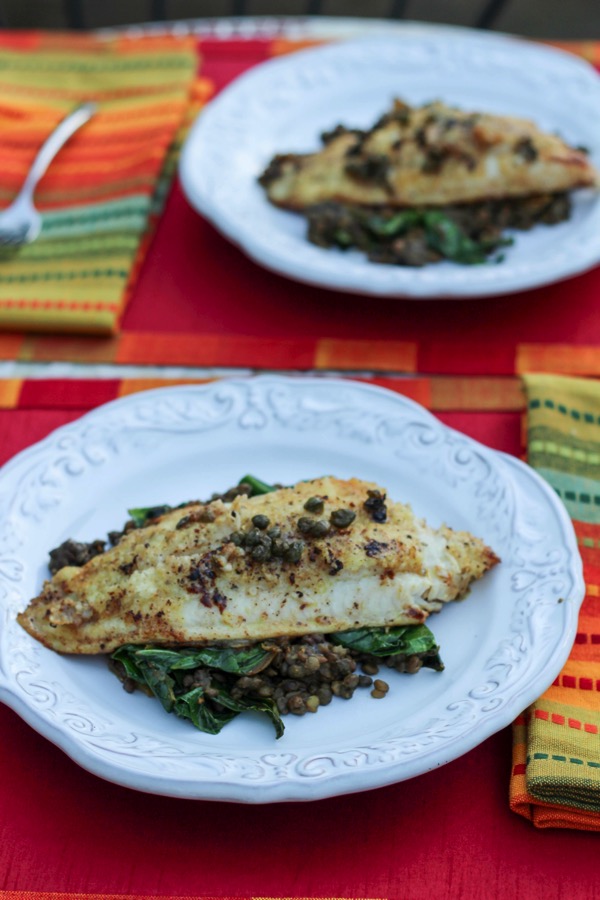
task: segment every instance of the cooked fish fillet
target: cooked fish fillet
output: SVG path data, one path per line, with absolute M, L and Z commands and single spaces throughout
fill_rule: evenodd
M 231 503 L 194 504 L 164 515 L 153 524 L 127 533 L 116 546 L 80 567 L 62 567 L 17 619 L 22 626 L 45 645 L 61 652 L 88 654 L 109 652 L 126 643 L 179 644 L 228 640 L 255 640 L 270 637 L 345 630 L 360 627 L 421 623 L 444 603 L 463 596 L 471 583 L 499 561 L 495 554 L 476 537 L 444 527 L 434 530 L 414 516 L 409 506 L 386 501 L 384 490 L 364 481 L 327 477 L 251 498 L 238 497 Z M 315 497 L 324 501 L 321 512 L 307 512 L 305 503 Z M 305 532 L 321 521 L 329 528 L 324 537 Z
M 435 206 L 561 192 L 584 186 L 599 186 L 600 177 L 583 151 L 570 147 L 560 137 L 542 132 L 533 122 L 524 119 L 460 111 L 437 102 L 416 109 L 396 100 L 395 107 L 368 132 L 339 127 L 328 137 L 322 150 L 309 154 L 276 156 L 261 178 L 270 200 L 278 206 L 299 210 L 327 201 L 366 205 Z

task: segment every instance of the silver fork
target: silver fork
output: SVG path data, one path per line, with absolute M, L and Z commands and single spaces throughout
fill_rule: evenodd
M 16 247 L 33 241 L 39 236 L 42 226 L 42 219 L 34 204 L 33 198 L 37 184 L 58 152 L 73 134 L 93 116 L 98 106 L 92 101 L 79 106 L 64 118 L 44 142 L 36 156 L 20 191 L 10 206 L 0 212 L 0 247 Z

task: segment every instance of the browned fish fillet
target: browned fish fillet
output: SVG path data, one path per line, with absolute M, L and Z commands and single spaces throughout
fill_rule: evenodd
M 385 492 L 373 484 L 355 479 L 343 480 L 327 477 L 251 498 L 240 496 L 230 503 L 195 504 L 162 516 L 153 524 L 127 533 L 116 546 L 79 567 L 63 567 L 18 617 L 20 624 L 43 644 L 61 652 L 87 654 L 109 652 L 126 643 L 180 644 L 265 638 L 347 630 L 351 628 L 421 623 L 444 603 L 464 596 L 470 584 L 498 562 L 497 556 L 477 537 L 445 527 L 434 530 L 414 516 L 409 506 L 385 500 Z
M 275 157 L 261 179 L 270 200 L 279 207 L 301 210 L 329 200 L 351 204 L 397 206 L 441 206 L 493 199 L 557 193 L 580 187 L 598 187 L 599 175 L 583 151 L 571 147 L 558 136 L 541 131 L 533 122 L 513 117 L 464 112 L 436 102 L 417 109 L 396 100 L 395 107 L 368 132 L 338 128 L 329 136 L 322 150 L 309 154 L 288 154 Z

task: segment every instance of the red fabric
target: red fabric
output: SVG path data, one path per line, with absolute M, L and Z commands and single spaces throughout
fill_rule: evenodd
M 424 373 L 475 374 L 514 374 L 517 345 L 523 343 L 600 344 L 600 268 L 562 283 L 509 297 L 456 301 L 407 301 L 383 298 L 375 300 L 306 286 L 262 269 L 221 236 L 188 205 L 178 185 L 172 192 L 123 321 L 123 332 L 207 333 L 224 336 L 257 336 L 267 343 L 277 339 L 301 338 L 310 344 L 324 337 L 401 340 L 418 342 L 417 371 Z
M 508 810 L 507 795 L 512 736 L 506 729 L 457 761 L 417 779 L 371 792 L 307 804 L 248 807 L 153 797 L 108 784 L 85 772 L 6 708 L 0 706 L 0 734 L 4 735 L 0 776 L 1 827 L 0 868 L 3 889 L 114 893 L 213 896 L 395 898 L 399 900 L 429 900 L 433 897 L 482 899 L 525 897 L 531 900 L 562 900 L 566 884 L 569 898 L 593 898 L 597 873 L 597 838 L 580 832 L 538 832 Z
M 89 409 L 114 399 L 119 381 L 115 379 L 98 380 L 84 379 L 80 380 L 36 379 L 23 382 L 19 397 L 19 408 L 81 409 Z

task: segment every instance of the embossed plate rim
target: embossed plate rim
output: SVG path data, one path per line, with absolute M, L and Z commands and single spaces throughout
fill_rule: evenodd
M 393 458 L 410 460 L 411 454 L 424 455 L 429 452 L 438 467 L 451 464 L 469 490 L 480 491 L 482 503 L 499 508 L 497 528 L 508 529 L 507 541 L 520 546 L 527 543 L 527 521 L 524 527 L 519 517 L 529 490 L 542 498 L 544 517 L 550 514 L 560 533 L 571 586 L 569 602 L 551 606 L 542 587 L 538 596 L 552 610 L 553 650 L 542 671 L 537 670 L 530 650 L 519 662 L 534 669 L 518 672 L 508 700 L 488 682 L 476 684 L 471 692 L 480 704 L 472 704 L 475 713 L 486 712 L 473 728 L 468 722 L 449 723 L 442 747 L 434 746 L 421 736 L 424 749 L 420 754 L 405 749 L 413 744 L 416 735 L 406 737 L 406 721 L 402 739 L 389 736 L 389 727 L 364 736 L 371 743 L 340 749 L 336 744 L 303 754 L 292 744 L 280 751 L 274 739 L 262 756 L 251 749 L 235 754 L 201 742 L 192 760 L 172 757 L 172 770 L 165 776 L 156 760 L 164 759 L 165 747 L 173 741 L 169 716 L 162 721 L 163 757 L 158 750 L 136 751 L 121 745 L 121 753 L 110 748 L 113 735 L 101 746 L 101 735 L 78 734 L 66 728 L 43 703 L 37 705 L 23 688 L 27 673 L 10 671 L 10 662 L 27 646 L 34 657 L 40 648 L 16 626 L 8 600 L 1 611 L 8 629 L 15 628 L 10 652 L 0 655 L 0 697 L 39 732 L 59 746 L 83 767 L 108 780 L 143 791 L 196 799 L 218 799 L 245 802 L 309 800 L 383 786 L 417 775 L 456 758 L 507 724 L 552 682 L 568 655 L 577 625 L 577 609 L 584 595 L 581 564 L 572 525 L 558 497 L 540 477 L 521 462 L 485 447 L 442 424 L 419 404 L 383 388 L 335 378 L 286 378 L 281 376 L 226 379 L 201 386 L 166 387 L 116 400 L 57 430 L 13 459 L 0 471 L 0 497 L 9 498 L 18 486 L 19 502 L 24 494 L 25 478 L 40 460 L 54 465 L 58 450 L 64 455 L 70 440 L 90 434 L 95 442 L 103 427 L 110 432 L 110 440 L 119 440 L 119 434 L 113 435 L 114 421 L 120 416 L 131 431 L 143 432 L 148 423 L 156 429 L 166 428 L 161 416 L 182 415 L 181 410 L 192 409 L 187 421 L 198 424 L 198 410 L 205 414 L 205 423 L 220 398 L 240 405 L 233 410 L 240 418 L 248 413 L 267 418 L 267 398 L 286 429 L 295 429 L 298 410 L 308 414 L 325 403 L 325 417 L 332 397 L 342 396 L 338 410 L 343 427 L 362 428 L 366 409 L 373 419 L 373 435 L 383 427 L 386 453 L 396 439 L 400 448 Z M 200 777 L 194 767 L 216 759 L 223 770 L 219 778 Z M 308 770 L 327 754 L 339 758 L 337 769 L 323 773 Z M 491 659 L 493 669 L 510 664 L 510 647 Z M 0 520 L 0 551 L 8 546 L 7 525 Z M 270 766 L 272 770 L 248 777 L 248 766 Z M 0 571 L 0 594 L 12 580 Z M 79 712 L 62 699 L 68 715 Z M 94 456 L 97 448 L 93 442 L 87 451 Z M 34 671 L 33 685 L 43 683 Z M 535 554 L 524 562 L 537 565 Z M 150 728 L 148 740 L 157 740 Z M 527 586 L 514 589 L 528 594 Z M 491 697 L 491 712 L 484 707 Z M 530 616 L 528 627 L 538 622 Z M 311 422 L 304 429 L 311 436 Z M 334 709 L 321 714 L 335 716 Z M 18 526 L 18 517 L 9 520 Z
M 250 190 L 249 183 L 261 172 L 251 171 L 238 154 L 239 146 L 250 147 L 253 164 L 270 124 L 264 106 L 266 100 L 287 88 L 294 103 L 302 102 L 311 90 L 336 92 L 331 85 L 305 84 L 305 73 L 315 65 L 332 70 L 353 53 L 363 81 L 369 77 L 369 64 L 363 49 L 379 60 L 377 49 L 394 46 L 406 50 L 438 46 L 440 54 L 463 53 L 466 63 L 475 66 L 479 108 L 484 109 L 488 97 L 495 99 L 499 84 L 504 103 L 512 96 L 515 110 L 524 92 L 523 78 L 535 79 L 540 68 L 552 77 L 557 99 L 551 100 L 553 128 L 573 118 L 575 108 L 582 136 L 577 142 L 591 145 L 594 161 L 600 166 L 600 127 L 592 123 L 584 95 L 591 94 L 600 102 L 600 80 L 590 64 L 564 51 L 504 35 L 481 33 L 468 29 L 441 30 L 436 26 L 419 25 L 418 30 L 407 25 L 404 32 L 398 27 L 393 36 L 375 35 L 301 51 L 261 63 L 237 78 L 208 105 L 192 127 L 181 154 L 180 169 L 182 188 L 192 206 L 207 218 L 223 234 L 260 265 L 298 281 L 345 292 L 412 299 L 484 297 L 535 288 L 585 271 L 600 261 L 600 198 L 580 200 L 583 219 L 560 224 L 563 246 L 555 246 L 554 238 L 535 229 L 533 234 L 517 232 L 518 246 L 508 249 L 503 263 L 469 267 L 445 263 L 413 270 L 370 263 L 354 252 L 346 254 L 316 248 L 300 237 L 292 213 L 270 210 L 262 192 Z M 449 66 L 438 92 L 443 98 L 445 81 L 452 80 L 452 59 L 441 56 L 437 67 Z M 273 153 L 295 149 L 278 145 L 272 148 Z M 513 87 L 507 87 L 506 73 L 513 73 Z M 243 118 L 244 129 L 236 135 L 235 128 Z M 348 91 L 360 86 L 346 73 L 351 82 Z M 531 103 L 538 93 L 530 87 Z M 224 166 L 229 171 L 228 180 L 223 179 Z M 528 250 L 513 256 L 519 246 Z M 398 69 L 396 81 L 401 80 L 402 68 Z M 351 124 L 345 109 L 341 115 Z M 576 79 L 586 83 L 576 88 Z M 219 146 L 218 155 L 210 149 Z M 305 149 L 314 145 L 313 137 Z

